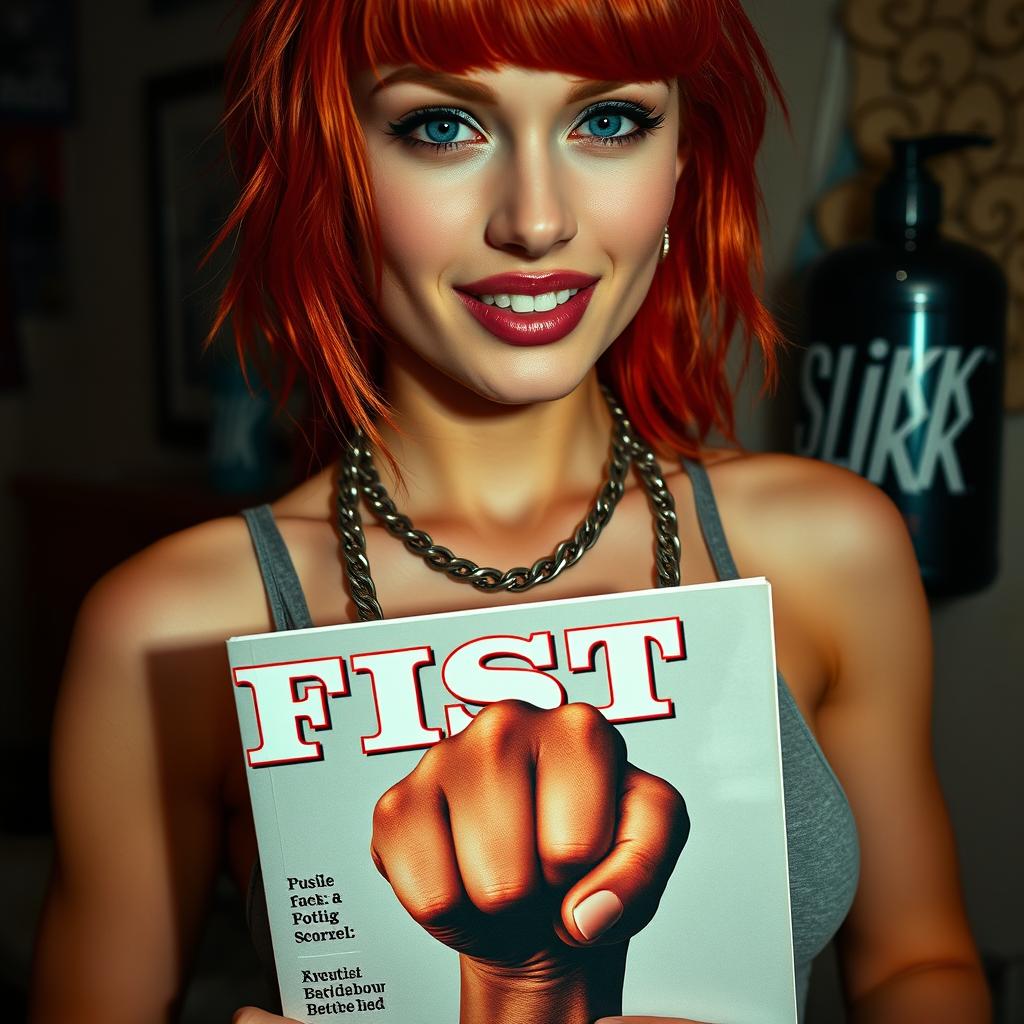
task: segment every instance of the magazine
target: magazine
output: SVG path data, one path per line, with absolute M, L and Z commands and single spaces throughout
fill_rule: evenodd
M 441 1024 L 458 1021 L 467 997 L 460 956 L 474 968 L 492 956 L 514 992 L 518 962 L 508 942 L 535 942 L 554 955 L 619 957 L 619 967 L 602 971 L 602 984 L 622 985 L 622 1013 L 684 1017 L 723 1024 L 793 1024 L 797 1020 L 770 584 L 759 578 L 231 638 L 228 645 L 283 1010 L 298 1021 L 346 1020 Z M 548 900 L 540 925 L 524 934 L 514 905 L 476 905 L 469 844 L 522 843 L 516 800 L 541 778 L 490 776 L 463 759 L 511 726 L 547 729 L 559 714 L 596 722 L 601 744 L 625 751 L 617 788 L 604 786 L 593 799 L 611 801 L 612 829 L 626 829 L 626 777 L 664 780 L 686 804 L 681 827 L 676 806 L 666 832 L 676 837 L 672 858 L 649 899 L 654 916 L 625 942 L 586 949 L 573 939 L 568 913 L 586 935 L 581 907 L 568 911 L 584 863 L 562 887 L 550 878 L 537 882 Z M 483 838 L 468 835 L 455 799 L 434 818 L 402 818 L 411 791 L 424 800 L 440 765 L 454 772 L 452 786 L 486 795 L 479 818 L 495 825 Z M 464 885 L 473 923 L 463 926 L 420 912 L 412 878 L 447 869 Z M 640 912 L 604 889 L 593 898 L 609 940 Z M 548 743 L 545 780 L 559 757 L 577 755 Z M 395 846 L 428 851 L 403 862 Z M 583 747 L 576 763 L 589 766 L 591 753 Z

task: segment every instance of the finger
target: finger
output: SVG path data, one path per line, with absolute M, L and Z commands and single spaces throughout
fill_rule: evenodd
M 703 1023 L 689 1018 L 638 1016 L 617 1016 L 598 1019 L 594 1024 L 701 1024 Z
M 291 1018 L 285 1018 L 254 1007 L 243 1007 L 236 1011 L 232 1018 L 232 1024 L 300 1024 Z
M 615 834 L 619 782 L 625 763 L 625 744 L 617 730 L 591 705 L 576 702 L 552 712 L 552 725 L 537 753 L 536 777 L 537 850 L 545 882 L 554 887 L 562 887 L 572 884 L 608 854 Z
M 463 767 L 460 777 L 444 779 L 443 784 L 458 867 L 467 896 L 480 911 L 491 915 L 515 908 L 540 893 L 540 873 L 537 858 L 532 754 L 524 737 L 524 716 L 533 717 L 536 712 L 514 702 L 503 702 L 484 709 L 468 729 L 456 738 L 473 756 L 458 758 Z
M 402 905 L 421 926 L 431 931 L 450 926 L 453 919 L 469 902 L 461 883 L 443 795 L 436 787 L 420 785 L 410 776 L 387 791 L 379 800 L 374 811 L 371 856 L 378 869 L 389 882 Z
M 608 855 L 569 890 L 562 902 L 561 921 L 555 924 L 561 937 L 572 944 L 590 944 L 594 942 L 617 942 L 637 933 L 651 920 L 689 834 L 690 823 L 683 798 L 668 782 L 627 764 L 619 804 L 619 820 L 612 848 Z

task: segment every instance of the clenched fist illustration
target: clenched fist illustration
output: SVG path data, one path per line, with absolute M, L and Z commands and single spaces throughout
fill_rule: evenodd
M 468 728 L 427 751 L 413 771 L 380 798 L 374 812 L 371 856 L 409 914 L 429 933 L 461 954 L 462 1024 L 499 1020 L 511 1024 L 552 1020 L 572 1024 L 620 1012 L 627 941 L 651 920 L 689 834 L 689 820 L 683 799 L 672 785 L 627 763 L 624 739 L 595 708 L 581 702 L 546 711 L 518 701 L 502 701 L 482 709 Z

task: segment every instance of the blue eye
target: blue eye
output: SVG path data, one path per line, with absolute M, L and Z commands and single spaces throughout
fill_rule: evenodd
M 408 147 L 425 147 L 433 153 L 437 154 L 475 144 L 475 132 L 483 133 L 483 129 L 465 112 L 454 108 L 436 107 L 414 111 L 394 123 L 389 122 L 387 132 Z M 581 137 L 605 145 L 621 145 L 639 142 L 663 123 L 665 114 L 655 115 L 653 109 L 631 101 L 609 100 L 596 104 L 584 111 L 575 131 L 585 127 L 585 131 L 580 132 Z M 621 135 L 624 126 L 632 126 L 632 130 Z
M 460 124 L 452 119 L 444 121 L 428 121 L 421 127 L 425 128 L 430 141 L 440 144 L 454 142 L 459 131 Z
M 630 101 L 606 101 L 584 112 L 580 127 L 586 127 L 583 137 L 592 139 L 603 144 L 614 144 L 619 145 L 638 142 L 663 124 L 665 114 L 655 116 L 653 108 L 647 108 Z M 620 135 L 624 122 L 633 125 L 634 130 Z
M 596 116 L 589 119 L 586 124 L 591 134 L 601 138 L 613 137 L 619 133 L 623 119 L 621 115 L 606 115 Z
M 433 108 L 413 112 L 395 123 L 389 123 L 387 133 L 397 137 L 405 144 L 411 147 L 424 146 L 439 152 L 451 149 L 459 149 L 473 141 L 473 132 L 479 130 L 463 112 L 446 108 Z M 425 137 L 418 137 L 414 134 L 422 128 Z M 468 133 L 460 136 L 462 129 Z

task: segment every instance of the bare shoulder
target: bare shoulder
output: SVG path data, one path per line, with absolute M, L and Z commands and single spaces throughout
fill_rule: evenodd
M 271 629 L 264 594 L 244 519 L 237 516 L 209 521 L 160 540 L 111 570 L 92 587 L 78 613 L 61 684 L 54 729 L 58 801 L 66 807 L 82 802 L 82 785 L 73 764 L 96 759 L 110 730 L 125 738 L 122 769 L 135 782 L 159 775 L 179 793 L 202 792 L 213 798 L 237 748 L 231 737 L 237 734 L 225 643 L 229 636 Z
M 906 669 L 898 678 L 915 680 L 919 674 L 910 666 L 927 663 L 930 641 L 928 608 L 910 536 L 899 510 L 878 487 L 849 471 L 820 461 L 784 454 L 741 454 L 710 465 L 709 472 L 727 535 L 741 576 L 764 576 L 772 583 L 774 604 L 796 627 L 803 642 L 811 645 L 833 698 L 843 701 L 852 693 L 862 695 L 891 676 L 876 668 L 882 659 L 897 660 Z
M 246 523 L 239 515 L 211 520 L 163 538 L 111 570 L 92 588 L 83 605 L 80 620 L 121 631 L 140 642 L 167 643 L 217 636 L 225 637 L 239 631 L 255 632 L 269 628 L 263 589 Z
M 899 568 L 916 570 L 910 538 L 898 509 L 878 487 L 850 471 L 828 463 L 789 454 L 750 454 L 733 452 L 709 463 L 709 474 L 730 540 L 762 550 L 770 560 L 804 570 L 814 578 L 822 573 L 840 573 L 844 579 L 867 576 L 883 568 L 887 573 Z
M 75 634 L 87 636 L 89 644 L 116 644 L 123 653 L 168 650 L 210 651 L 209 657 L 224 657 L 224 642 L 229 636 L 269 631 L 273 624 L 249 529 L 240 514 L 210 520 L 161 539 L 114 568 L 93 586 L 81 608 Z M 307 567 L 316 565 L 333 538 L 327 519 L 332 496 L 329 470 L 304 482 L 274 503 L 271 510 L 301 576 Z

